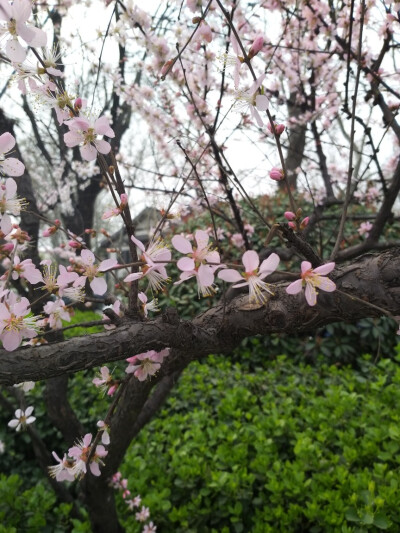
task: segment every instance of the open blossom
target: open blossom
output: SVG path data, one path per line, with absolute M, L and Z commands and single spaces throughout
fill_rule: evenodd
M 145 264 L 140 267 L 140 272 L 135 272 L 130 274 L 124 278 L 124 282 L 129 282 L 147 277 L 151 290 L 155 292 L 162 290 L 163 286 L 169 281 L 168 275 L 165 266 L 171 259 L 171 253 L 160 238 L 150 243 L 146 250 L 143 243 L 131 235 L 132 242 L 142 251 L 140 258 Z
M 53 451 L 52 454 L 58 463 L 59 464 L 48 467 L 49 475 L 54 478 L 59 482 L 66 481 L 74 481 L 74 476 L 72 472 L 72 468 L 75 463 L 72 459 L 67 459 L 66 455 L 65 453 L 62 459 Z
M 23 338 L 27 338 L 31 339 L 37 335 L 38 326 L 37 322 L 38 318 L 30 314 L 30 303 L 28 299 L 24 297 L 18 300 L 14 293 L 10 292 L 0 305 L 0 340 L 2 341 L 4 349 L 11 351 L 15 350 L 21 343 Z
M 96 387 L 100 387 L 104 392 L 107 392 L 107 395 L 112 396 L 116 391 L 118 387 L 118 381 L 113 380 L 112 376 L 109 371 L 108 367 L 104 366 L 101 367 L 99 377 L 95 377 L 92 382 Z
M 235 93 L 235 107 L 240 111 L 245 111 L 249 109 L 252 119 L 256 121 L 259 127 L 262 127 L 264 124 L 258 111 L 267 111 L 269 104 L 268 98 L 264 94 L 260 94 L 260 86 L 262 91 L 262 83 L 265 77 L 265 73 L 256 80 L 254 82 L 248 91 L 244 91 L 240 90 Z
M 242 56 L 240 55 L 241 51 L 236 37 L 232 33 L 231 38 L 231 44 L 235 55 L 224 53 L 216 58 L 222 61 L 224 65 L 229 65 L 234 67 L 234 85 L 236 91 L 239 86 L 240 72 L 240 68 L 244 60 Z
M 62 328 L 62 319 L 70 323 L 71 316 L 67 308 L 63 299 L 58 298 L 54 301 L 47 302 L 43 308 L 44 312 L 49 315 L 48 320 L 49 327 L 53 329 Z
M 174 284 L 179 284 L 193 277 L 197 277 L 198 291 L 202 296 L 210 296 L 215 293 L 214 282 L 215 271 L 222 266 L 220 263 L 220 256 L 218 252 L 211 249 L 208 243 L 209 239 L 208 233 L 202 229 L 195 232 L 195 239 L 197 247 L 192 246 L 191 242 L 184 237 L 177 235 L 172 238 L 172 243 L 176 250 L 187 255 L 177 261 L 177 266 L 183 272 L 180 276 L 180 280 Z
M 10 157 L 6 157 L 6 154 L 14 148 L 15 144 L 15 139 L 10 133 L 6 132 L 0 135 L 0 173 L 4 175 L 13 176 L 15 177 L 20 176 L 24 173 L 25 167 L 22 162 L 15 158 Z
M 110 208 L 110 209 L 103 213 L 102 217 L 103 221 L 120 215 L 123 211 L 127 205 L 128 201 L 128 199 L 127 194 L 123 193 L 122 193 L 120 197 L 121 201 L 120 205 L 117 207 Z
M 43 281 L 42 275 L 39 269 L 38 270 L 30 258 L 22 261 L 21 261 L 17 254 L 14 258 L 14 262 L 12 270 L 12 279 L 17 280 L 18 278 L 25 279 L 32 284 L 36 284 Z
M 150 516 L 150 512 L 148 507 L 142 506 L 141 511 L 136 513 L 135 517 L 137 521 L 142 522 L 146 521 Z
M 27 425 L 33 423 L 37 417 L 31 416 L 34 409 L 34 406 L 28 406 L 25 411 L 18 409 L 15 412 L 15 418 L 8 422 L 8 427 L 15 429 L 18 432 Z
M 82 277 L 74 282 L 74 286 L 83 286 L 87 278 L 90 282 L 90 286 L 94 294 L 103 295 L 107 289 L 107 283 L 101 272 L 104 272 L 115 267 L 118 263 L 116 259 L 108 259 L 103 261 L 97 266 L 95 263 L 95 255 L 89 250 L 83 249 L 80 256 L 81 260 L 80 265 L 82 269 Z
M 153 300 L 149 302 L 147 297 L 145 293 L 141 292 L 138 295 L 139 300 L 140 300 L 144 315 L 147 319 L 148 313 L 149 311 L 158 312 L 160 309 L 156 306 L 158 306 L 158 301 L 157 299 L 153 299 Z
M 7 0 L 0 0 L 0 20 L 7 22 L 0 26 L 0 34 L 5 35 L 9 37 L 6 43 L 6 53 L 11 61 L 20 63 L 26 58 L 26 51 L 19 42 L 18 37 L 20 37 L 28 44 L 33 47 L 41 47 L 46 46 L 47 40 L 46 33 L 38 28 L 25 24 L 31 15 L 32 7 L 30 0 L 13 0 L 12 4 Z
M 157 527 L 152 523 L 154 522 L 149 522 L 149 524 L 146 524 L 143 529 L 142 533 L 156 533 L 157 529 Z
M 77 442 L 75 446 L 69 448 L 68 455 L 75 459 L 75 463 L 71 470 L 71 471 L 75 477 L 83 475 L 87 472 L 87 463 L 91 448 L 92 434 L 86 434 L 81 440 Z M 99 477 L 101 473 L 100 471 L 99 464 L 104 465 L 101 459 L 107 455 L 108 453 L 102 445 L 97 445 L 95 452 L 91 458 L 89 467 L 92 474 Z
M 96 159 L 98 151 L 102 154 L 108 154 L 111 149 L 111 145 L 106 141 L 102 139 L 97 139 L 98 135 L 105 135 L 111 138 L 115 136 L 114 132 L 110 126 L 107 118 L 103 116 L 96 119 L 83 117 L 76 117 L 64 123 L 69 127 L 70 131 L 64 134 L 64 141 L 68 147 L 74 147 L 80 145 L 80 150 L 82 158 L 88 161 Z
M 5 182 L 0 183 L 0 216 L 1 220 L 0 225 L 0 229 L 6 236 L 12 231 L 12 221 L 10 215 L 6 212 L 8 212 L 15 216 L 18 215 L 25 205 L 25 200 L 17 198 L 17 183 L 11 178 L 5 180 Z
M 140 354 L 134 356 L 126 359 L 128 363 L 130 363 L 126 369 L 126 373 L 133 373 L 136 378 L 140 381 L 144 381 L 147 377 L 155 374 L 160 368 L 164 358 L 169 355 L 170 348 L 166 348 L 158 352 L 153 350 Z
M 301 264 L 301 278 L 292 283 L 285 289 L 288 294 L 296 294 L 300 292 L 305 285 L 305 295 L 307 302 L 310 306 L 316 305 L 317 299 L 318 289 L 328 292 L 333 292 L 336 288 L 335 283 L 325 276 L 331 272 L 335 267 L 335 263 L 331 262 L 313 269 L 311 263 L 307 261 L 303 261 Z
M 245 286 L 249 286 L 249 297 L 250 301 L 254 301 L 262 304 L 266 303 L 267 299 L 266 293 L 273 294 L 267 283 L 262 280 L 277 269 L 280 259 L 278 255 L 273 253 L 259 265 L 260 261 L 258 255 L 255 251 L 249 250 L 242 255 L 242 261 L 246 271 L 241 274 L 236 270 L 232 269 L 224 269 L 219 272 L 218 277 L 223 280 L 229 282 L 237 282 L 232 288 L 237 288 Z
M 371 222 L 367 221 L 368 222 L 362 222 L 357 230 L 360 236 L 366 235 L 364 236 L 367 237 L 368 237 L 369 233 L 373 226 Z

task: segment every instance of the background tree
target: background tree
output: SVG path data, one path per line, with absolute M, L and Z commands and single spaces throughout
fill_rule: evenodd
M 13 83 L 2 91 L 1 133 L 15 136 L 18 142 L 10 155 L 6 136 L 2 174 L 16 177 L 18 193 L 28 204 L 14 227 L 3 225 L 3 289 L 0 313 L 3 346 L 0 382 L 4 387 L 2 401 L 12 413 L 18 407 L 24 411 L 14 420 L 30 416 L 22 393 L 9 387 L 20 382 L 44 380 L 46 414 L 69 448 L 69 462 L 59 465 L 65 479 L 84 476 L 78 486 L 94 531 L 120 531 L 110 478 L 118 469 L 131 442 L 162 405 L 183 370 L 191 362 L 217 352 L 229 354 L 245 338 L 256 335 L 311 333 L 323 325 L 385 315 L 395 318 L 400 315 L 399 282 L 400 252 L 396 203 L 400 185 L 397 58 L 399 21 L 395 2 L 320 1 L 247 3 L 214 1 L 179 4 L 164 2 L 151 14 L 130 3 L 121 1 L 78 5 L 34 2 L 32 15 L 29 0 L 0 1 L 0 15 L 5 36 L 1 68 Z M 130 358 L 128 369 L 118 367 L 117 377 L 102 369 L 103 386 L 114 393 L 104 419 L 111 441 L 101 448 L 102 429 L 92 441 L 87 437 L 90 432 L 69 403 L 68 384 L 73 373 Z M 106 331 L 63 341 L 61 319 L 68 320 L 67 309 L 84 301 L 104 307 Z M 95 257 L 95 212 L 101 210 L 106 237 L 119 225 L 105 227 L 115 217 L 122 224 L 130 258 L 124 263 L 117 245 L 105 264 Z M 139 191 L 160 210 L 158 224 L 144 245 L 135 238 L 134 214 L 140 211 Z M 196 282 L 199 296 L 213 296 L 193 313 L 172 305 L 176 291 L 189 292 Z M 39 463 L 44 470 L 54 461 L 46 443 L 32 425 L 26 425 Z M 146 304 L 159 289 L 166 295 L 161 317 L 149 318 Z M 101 12 L 99 33 L 92 38 L 76 20 L 87 21 L 93 11 Z M 73 501 L 70 489 L 52 478 L 51 483 L 62 501 Z M 2 216 L 19 214 L 6 191 L 3 195 Z M 166 279 L 173 268 L 183 284 L 169 290 Z M 183 238 L 180 217 L 191 227 L 195 240 Z M 55 255 L 61 267 L 55 274 L 39 262 L 47 258 L 55 268 Z M 9 155 L 23 162 L 25 171 L 10 169 Z M 237 282 L 243 278 L 243 290 L 227 289 L 223 282 Z M 29 303 L 33 314 L 46 316 L 38 337 L 38 320 L 29 315 Z M 39 221 L 45 222 L 45 234 L 52 244 L 39 237 Z M 172 243 L 173 255 L 159 240 L 161 236 Z M 72 445 L 85 434 L 81 451 Z M 23 338 L 32 339 L 31 346 L 19 347 Z M 16 293 L 30 302 L 14 303 Z M 102 286 L 106 270 L 109 292 Z M 27 55 L 21 39 L 30 47 Z M 107 211 L 102 202 L 113 204 Z

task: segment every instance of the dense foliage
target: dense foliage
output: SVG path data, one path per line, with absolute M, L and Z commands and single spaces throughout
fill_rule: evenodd
M 164 532 L 273 532 L 278 531 L 349 532 L 386 529 L 395 532 L 400 526 L 398 506 L 400 477 L 398 454 L 400 443 L 398 405 L 400 401 L 400 345 L 391 359 L 380 359 L 370 355 L 357 358 L 356 369 L 342 365 L 339 359 L 332 365 L 326 357 L 316 357 L 311 365 L 298 364 L 285 356 L 273 356 L 263 339 L 254 339 L 250 344 L 239 349 L 232 357 L 211 356 L 207 364 L 197 363 L 186 370 L 173 394 L 159 416 L 144 429 L 129 450 L 121 469 L 133 494 L 140 493 L 154 520 Z M 69 519 L 70 505 L 56 505 L 54 496 L 41 481 L 32 486 L 29 470 L 39 479 L 26 452 L 29 440 L 25 438 L 25 462 L 19 457 L 12 467 L 13 475 L 0 478 L 0 515 L 4 532 L 19 531 L 23 522 L 33 531 L 90 531 L 88 523 Z M 78 409 L 86 406 L 93 418 L 97 413 L 85 400 L 86 393 L 80 387 L 84 382 L 84 376 L 77 376 L 72 395 Z M 119 510 L 127 531 L 141 531 L 134 515 L 120 497 Z M 2 458 L 11 453 L 8 448 Z

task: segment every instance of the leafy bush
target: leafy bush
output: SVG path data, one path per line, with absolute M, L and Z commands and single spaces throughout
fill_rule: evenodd
M 64 504 L 56 505 L 56 498 L 53 492 L 47 489 L 42 482 L 27 490 L 22 489 L 23 484 L 22 480 L 17 474 L 7 477 L 1 473 L 0 478 L 0 533 L 16 533 L 24 531 L 47 533 L 63 533 L 67 531 L 72 531 L 82 533 L 90 531 L 85 523 L 75 519 L 70 519 L 71 504 Z
M 270 364 L 268 370 L 252 374 L 245 373 L 240 365 L 216 356 L 205 364 L 197 363 L 183 375 L 177 391 L 170 399 L 162 414 L 143 431 L 126 456 L 123 474 L 130 479 L 131 491 L 140 493 L 152 512 L 152 518 L 163 532 L 296 532 L 303 531 L 322 532 L 382 530 L 400 531 L 399 490 L 400 475 L 399 464 L 400 433 L 398 407 L 400 399 L 400 355 L 394 361 L 384 360 L 375 365 L 370 357 L 361 358 L 358 371 L 324 364 L 316 368 L 294 364 L 282 356 Z M 128 531 L 135 531 L 134 519 L 125 514 Z M 126 510 L 121 501 L 121 514 Z

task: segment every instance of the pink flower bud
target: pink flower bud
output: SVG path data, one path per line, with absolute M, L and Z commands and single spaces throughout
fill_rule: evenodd
M 302 230 L 308 225 L 309 221 L 309 217 L 305 217 L 302 221 L 300 225 L 300 229 Z
M 285 218 L 290 221 L 293 221 L 296 217 L 295 213 L 294 213 L 290 211 L 286 212 L 285 211 L 284 216 Z
M 162 78 L 163 77 L 166 75 L 174 61 L 175 60 L 171 59 L 167 61 L 163 66 L 160 73 Z
M 12 252 L 14 248 L 14 244 L 10 243 L 6 243 L 1 246 L 1 250 L 5 252 Z
M 258 36 L 254 41 L 249 51 L 248 55 L 250 59 L 254 57 L 256 55 L 262 50 L 264 43 L 264 37 L 262 36 Z
M 289 227 L 294 230 L 295 228 L 296 230 L 296 224 L 293 222 L 288 222 Z
M 72 248 L 73 248 L 77 249 L 82 247 L 82 245 L 78 242 L 73 240 L 69 240 L 71 241 L 68 241 L 68 245 Z
M 79 110 L 81 109 L 83 104 L 82 99 L 83 98 L 79 97 L 75 99 L 74 106 L 75 110 Z
M 282 169 L 279 169 L 274 167 L 274 168 L 271 169 L 269 174 L 270 178 L 276 181 L 281 181 L 283 178 L 284 180 L 284 173 Z
M 276 132 L 276 135 L 280 136 L 284 131 L 285 130 L 285 126 L 284 124 L 280 124 L 274 123 L 273 126 L 273 128 L 269 122 L 267 125 L 268 130 L 272 133 Z
M 121 208 L 125 207 L 128 203 L 128 198 L 127 194 L 123 193 L 120 195 L 121 203 Z

